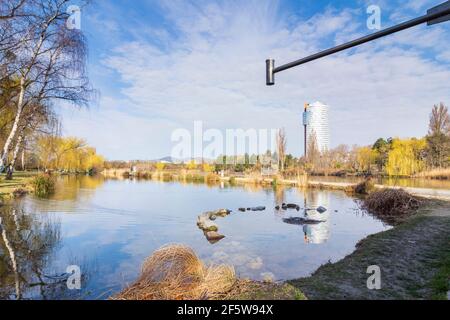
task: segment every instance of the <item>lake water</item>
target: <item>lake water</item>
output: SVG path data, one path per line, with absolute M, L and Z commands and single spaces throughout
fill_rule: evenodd
M 120 180 L 108 180 L 90 177 L 64 177 L 59 180 L 57 193 L 49 199 L 44 200 L 29 196 L 13 204 L 0 209 L 2 232 L 0 243 L 0 299 L 15 299 L 19 293 L 21 298 L 45 299 L 71 298 L 84 299 L 105 299 L 119 291 L 138 276 L 142 262 L 155 250 L 166 244 L 179 243 L 191 246 L 205 263 L 226 263 L 234 266 L 238 276 L 259 280 L 270 278 L 277 280 L 286 280 L 309 275 L 321 265 L 329 261 L 334 262 L 353 252 L 357 242 L 369 235 L 385 230 L 389 227 L 371 216 L 359 210 L 356 202 L 342 192 L 298 189 L 294 188 L 265 188 L 254 186 L 239 186 L 192 184 L 167 182 Z M 204 212 L 222 208 L 233 210 L 232 214 L 216 221 L 219 226 L 219 232 L 227 237 L 215 244 L 210 244 L 196 225 L 197 216 Z M 327 207 L 328 211 L 320 215 L 317 211 L 309 211 L 309 218 L 325 221 L 316 225 L 290 225 L 283 222 L 283 218 L 306 216 L 304 210 L 276 211 L 274 206 L 283 203 L 298 203 L 303 208 Z M 83 278 L 81 290 L 68 290 L 65 274 L 70 265 L 79 265 Z M 267 210 L 260 212 L 238 212 L 239 207 L 267 206 Z

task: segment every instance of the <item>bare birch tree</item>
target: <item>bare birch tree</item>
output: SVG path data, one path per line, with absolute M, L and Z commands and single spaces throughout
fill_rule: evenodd
M 25 110 L 33 103 L 51 105 L 57 100 L 62 100 L 77 105 L 87 105 L 92 92 L 86 73 L 85 66 L 87 51 L 84 35 L 78 30 L 71 30 L 66 27 L 68 16 L 66 12 L 69 0 L 46 0 L 37 2 L 30 1 L 31 10 L 34 14 L 25 18 L 25 23 L 28 27 L 25 35 L 19 36 L 23 40 L 14 54 L 14 62 L 8 65 L 9 73 L 15 76 L 18 80 L 18 94 L 16 100 L 16 115 L 10 132 L 4 144 L 0 159 L 0 169 L 4 168 L 9 153 L 12 147 L 12 143 L 19 134 L 21 121 Z

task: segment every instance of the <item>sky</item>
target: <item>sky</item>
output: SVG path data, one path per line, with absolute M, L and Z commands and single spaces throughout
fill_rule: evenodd
M 440 0 L 389 1 L 385 0 L 355 1 L 294 0 L 200 0 L 196 1 L 182 0 L 97 0 L 81 11 L 81 27 L 88 40 L 89 48 L 88 70 L 92 84 L 100 94 L 87 109 L 61 104 L 58 109 L 63 121 L 63 135 L 83 137 L 109 160 L 157 159 L 170 155 L 174 145 L 170 138 L 174 130 L 181 128 L 193 131 L 195 121 L 202 121 L 205 129 L 269 129 L 286 128 L 288 152 L 296 156 L 302 156 L 303 132 L 301 114 L 305 102 L 320 101 L 330 106 L 331 145 L 370 145 L 380 137 L 423 137 L 427 132 L 429 114 L 433 105 L 442 102 L 450 105 L 450 22 L 432 26 L 423 25 L 277 74 L 275 87 L 265 86 L 265 59 L 272 58 L 280 65 L 376 31 L 367 28 L 367 7 L 377 4 L 381 10 L 381 27 L 385 28 L 426 13 L 427 9 L 445 1 Z

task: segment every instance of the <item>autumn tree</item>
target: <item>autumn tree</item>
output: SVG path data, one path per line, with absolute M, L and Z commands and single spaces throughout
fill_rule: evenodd
M 429 131 L 426 138 L 427 142 L 427 147 L 426 151 L 427 155 L 427 162 L 430 167 L 437 167 L 441 168 L 448 165 L 450 162 L 450 118 L 448 109 L 442 102 L 438 105 L 434 105 L 430 116 Z
M 277 149 L 277 153 L 279 161 L 279 168 L 281 172 L 283 172 L 285 168 L 286 154 L 286 148 L 287 142 L 285 128 L 278 130 L 277 137 L 276 136 Z
M 391 176 L 411 176 L 423 170 L 424 166 L 424 151 L 426 147 L 426 139 L 416 139 L 406 139 L 405 140 L 397 139 L 392 139 L 392 146 L 390 151 L 386 168 L 386 172 Z
M 377 156 L 377 152 L 376 151 L 369 147 L 362 147 L 357 150 L 357 159 L 359 170 L 370 174 L 372 165 L 374 164 Z
M 3 50 L 1 57 L 9 56 L 4 72 L 11 78 L 16 79 L 17 94 L 14 100 L 15 112 L 15 117 L 0 154 L 0 170 L 4 169 L 9 152 L 14 149 L 13 145 L 20 133 L 21 128 L 20 124 L 27 109 L 32 105 L 43 104 L 51 107 L 55 101 L 61 100 L 78 105 L 86 105 L 92 93 L 85 71 L 86 51 L 86 44 L 83 34 L 78 30 L 69 30 L 66 26 L 68 15 L 66 11 L 70 0 L 49 0 L 45 1 L 24 1 L 23 10 L 33 13 L 21 19 L 12 19 L 12 29 L 16 31 L 13 43 L 19 43 L 7 51 Z

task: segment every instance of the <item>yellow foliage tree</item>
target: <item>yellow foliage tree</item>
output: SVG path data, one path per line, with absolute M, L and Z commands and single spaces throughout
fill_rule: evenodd
M 187 169 L 189 170 L 193 170 L 197 169 L 197 165 L 195 161 L 193 160 L 191 160 L 186 166 Z
M 166 165 L 165 163 L 160 162 L 156 164 L 156 167 L 157 171 L 163 171 Z
M 410 176 L 423 170 L 424 166 L 424 162 L 421 156 L 427 144 L 425 139 L 407 139 L 403 140 L 399 139 L 394 139 L 392 142 L 392 146 L 388 158 L 386 169 L 387 174 L 391 176 Z
M 214 167 L 211 165 L 207 163 L 206 163 L 204 164 L 203 165 L 203 171 L 206 173 L 212 173 L 214 171 Z
M 357 149 L 357 160 L 358 166 L 361 171 L 365 171 L 369 172 L 371 168 L 371 167 L 375 162 L 377 158 L 377 151 L 372 149 L 373 148 L 366 147 L 362 147 Z
M 64 170 L 70 172 L 87 172 L 91 170 L 97 170 L 103 167 L 105 159 L 101 156 L 97 154 L 95 149 L 86 145 L 85 141 L 81 139 L 71 137 L 67 138 L 45 135 L 36 140 L 36 155 L 42 168 L 50 170 Z

